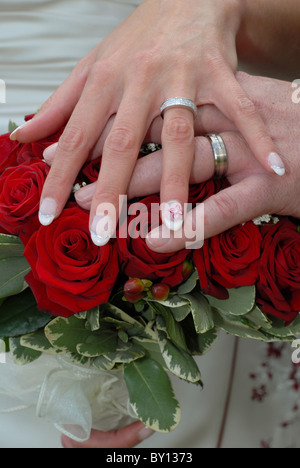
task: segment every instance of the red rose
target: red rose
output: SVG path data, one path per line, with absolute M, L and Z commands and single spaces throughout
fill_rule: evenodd
M 101 157 L 94 160 L 87 162 L 83 167 L 80 176 L 85 179 L 86 179 L 86 182 L 91 183 L 95 182 L 98 180 L 101 164 L 102 157 Z
M 183 264 L 189 253 L 188 249 L 173 253 L 162 254 L 154 252 L 149 249 L 146 243 L 145 238 L 148 232 L 156 227 L 160 224 L 159 215 L 160 200 L 159 196 L 154 195 L 141 200 L 139 204 L 133 204 L 129 206 L 129 210 L 140 209 L 140 213 L 128 215 L 128 234 L 126 238 L 120 238 L 120 232 L 118 238 L 118 250 L 122 269 L 127 276 L 144 279 L 145 278 L 153 281 L 160 280 L 171 287 L 174 287 L 182 283 L 184 279 L 183 274 Z M 122 225 L 119 231 L 122 232 Z
M 11 134 L 7 134 L 0 136 L 0 175 L 6 168 L 11 167 L 17 165 L 16 157 L 17 157 L 15 150 L 19 145 L 19 143 L 15 141 L 11 141 L 9 137 L 10 135 Z
M 31 164 L 43 159 L 43 153 L 46 148 L 52 145 L 58 141 L 63 131 L 62 129 L 57 132 L 44 139 L 35 142 L 23 144 L 19 144 L 18 148 L 16 149 L 17 153 L 16 161 L 18 165 Z
M 18 235 L 23 231 L 26 225 L 37 213 L 39 209 L 40 198 L 45 180 L 49 170 L 48 166 L 44 162 L 40 162 L 27 166 L 19 166 L 6 169 L 0 177 L 0 226 L 11 234 Z
M 240 225 L 210 239 L 209 244 L 210 258 L 212 273 L 212 278 L 219 284 L 228 289 L 247 286 L 255 285 L 258 277 L 258 267 L 260 258 L 262 237 L 258 228 L 252 221 L 244 225 Z
M 72 203 L 63 212 L 49 227 L 42 227 L 32 235 L 27 237 L 20 236 L 26 247 L 24 254 L 33 270 L 25 277 L 27 282 L 35 295 L 39 309 L 48 312 L 53 315 L 68 317 L 76 313 L 88 310 L 108 301 L 116 281 L 119 270 L 116 246 L 112 243 L 100 248 L 96 247 L 91 240 L 89 229 L 89 214 Z
M 210 254 L 209 240 L 206 240 L 202 248 L 193 251 L 193 262 L 198 272 L 200 289 L 206 294 L 221 300 L 225 300 L 229 298 L 229 295 L 227 289 L 216 282 L 213 277 L 212 266 Z
M 263 228 L 262 254 L 259 269 L 259 279 L 257 285 L 258 296 L 257 301 L 264 312 L 288 322 L 293 321 L 297 316 L 300 310 L 300 235 L 295 225 L 285 217 L 276 225 L 269 225 Z
M 216 194 L 222 190 L 230 186 L 229 182 L 225 179 L 211 179 L 205 182 L 195 185 L 190 186 L 189 191 L 189 203 L 195 204 L 204 202 L 207 199 Z

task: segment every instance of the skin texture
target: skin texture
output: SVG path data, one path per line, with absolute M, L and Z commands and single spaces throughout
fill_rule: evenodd
M 101 237 L 98 221 L 109 203 L 118 212 L 119 195 L 126 194 L 137 160 L 139 149 L 152 122 L 159 114 L 160 105 L 170 97 L 181 96 L 191 99 L 198 105 L 214 104 L 235 126 L 244 137 L 255 156 L 268 173 L 273 171 L 269 163 L 269 154 L 278 151 L 252 101 L 234 77 L 238 62 L 236 46 L 236 39 L 245 15 L 245 6 L 243 0 L 188 0 L 188 4 L 179 0 L 145 0 L 140 7 L 78 64 L 69 77 L 46 103 L 36 117 L 12 136 L 22 142 L 40 139 L 68 123 L 58 145 L 54 160 L 41 197 L 41 215 L 46 215 L 49 223 L 60 214 L 68 198 L 77 174 L 96 144 L 112 115 L 116 117 L 104 144 L 101 172 L 91 205 L 90 230 Z M 166 110 L 161 133 L 163 148 L 162 170 L 160 189 L 162 205 L 174 199 L 182 205 L 187 201 L 188 187 L 194 155 L 194 127 L 193 114 L 188 109 L 178 108 Z M 114 222 L 111 218 L 109 234 L 115 229 Z

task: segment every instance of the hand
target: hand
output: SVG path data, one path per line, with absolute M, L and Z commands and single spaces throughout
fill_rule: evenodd
M 79 443 L 72 440 L 65 436 L 62 436 L 62 444 L 64 448 L 130 448 L 137 445 L 147 438 L 151 436 L 154 432 L 148 428 L 147 428 L 140 422 L 136 422 L 119 430 L 105 432 L 92 430 L 91 437 L 86 443 Z
M 250 99 L 235 78 L 234 74 L 237 66 L 236 37 L 244 15 L 241 0 L 188 0 L 188 4 L 179 0 L 145 0 L 139 8 L 77 65 L 69 77 L 44 106 L 34 119 L 14 133 L 12 137 L 24 142 L 45 137 L 67 123 L 66 128 L 59 142 L 53 164 L 41 197 L 40 218 L 42 224 L 50 224 L 61 212 L 68 198 L 77 174 L 101 135 L 110 117 L 116 114 L 113 126 L 106 139 L 104 146 L 101 171 L 91 206 L 90 228 L 94 242 L 99 246 L 107 242 L 115 229 L 114 216 L 104 216 L 106 208 L 118 214 L 119 195 L 126 194 L 136 162 L 140 146 L 151 123 L 158 116 L 161 104 L 169 97 L 182 96 L 192 99 L 199 105 L 214 103 L 236 126 L 263 167 L 272 172 L 269 155 L 277 152 L 276 148 L 262 120 Z M 169 109 L 165 114 L 161 137 L 163 148 L 161 183 L 161 203 L 177 200 L 181 205 L 187 201 L 188 187 L 194 154 L 194 128 L 193 115 L 188 109 Z M 104 224 L 107 228 L 104 234 L 101 228 Z
M 300 194 L 300 161 L 298 155 L 300 144 L 300 135 L 298 129 L 300 106 L 292 102 L 292 88 L 291 83 L 264 78 L 250 76 L 239 72 L 236 77 L 258 107 L 270 133 L 284 156 L 287 172 L 286 176 L 281 178 L 265 172 L 252 153 L 241 134 L 237 132 L 232 123 L 212 106 L 202 108 L 197 124 L 198 129 L 202 134 L 212 132 L 220 133 L 226 145 L 229 160 L 228 179 L 232 186 L 207 200 L 205 204 L 205 237 L 209 238 L 241 223 L 248 221 L 264 214 L 288 215 L 300 218 L 299 198 Z M 129 188 L 129 199 L 158 192 L 162 166 L 162 152 L 157 152 L 138 161 Z M 214 163 L 211 146 L 207 138 L 199 137 L 195 141 L 195 158 L 190 183 L 200 183 L 212 177 L 214 173 Z M 147 243 L 151 249 L 160 252 L 169 252 L 179 250 L 185 246 L 186 239 L 176 239 L 172 237 L 166 241 L 166 234 L 162 226 L 158 240 L 150 236 Z M 88 209 L 95 187 L 90 185 L 77 192 L 76 199 L 81 206 Z

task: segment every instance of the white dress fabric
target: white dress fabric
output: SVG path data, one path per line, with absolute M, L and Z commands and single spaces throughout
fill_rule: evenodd
M 221 333 L 218 343 L 207 355 L 197 358 L 204 383 L 204 390 L 176 379 L 172 379 L 175 391 L 182 408 L 182 419 L 180 425 L 173 433 L 165 435 L 157 434 L 143 442 L 139 447 L 161 448 L 259 448 L 274 447 L 287 448 L 300 446 L 300 403 L 299 398 L 300 368 L 292 363 L 292 349 L 290 345 L 268 345 L 248 340 L 239 340 Z M 21 125 L 24 115 L 32 113 L 45 101 L 69 74 L 76 63 L 83 57 L 135 9 L 142 0 L 0 0 L 0 79 L 6 82 L 6 104 L 0 103 L 0 132 L 6 133 L 9 118 Z M 61 448 L 60 433 L 47 421 L 36 417 L 34 401 L 29 408 L 0 415 L 0 448 Z M 1 408 L 10 408 L 11 395 L 1 397 Z M 0 361 L 0 382 L 5 376 L 5 365 Z M 29 379 L 34 369 L 29 366 L 27 371 L 24 366 L 21 373 L 28 372 Z M 45 374 L 39 371 L 40 384 Z

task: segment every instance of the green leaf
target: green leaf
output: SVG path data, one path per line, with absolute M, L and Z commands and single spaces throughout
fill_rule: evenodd
M 191 311 L 191 307 L 190 303 L 187 304 L 181 307 L 175 308 L 172 309 L 172 314 L 174 318 L 177 322 L 181 322 L 189 315 Z
M 270 331 L 271 333 L 272 325 L 272 324 L 268 318 L 259 308 L 259 307 L 256 306 L 252 309 L 253 310 L 244 316 L 257 328 L 261 328 L 265 329 L 269 332 Z
M 137 359 L 139 359 L 145 356 L 145 352 L 142 347 L 136 344 L 132 343 L 128 343 L 127 345 L 124 344 L 123 343 L 121 347 L 118 347 L 117 351 L 113 353 L 110 353 L 106 354 L 106 358 L 111 361 L 115 363 L 129 363 Z
M 37 331 L 36 332 L 25 335 L 20 338 L 20 344 L 24 347 L 25 347 L 41 352 L 51 354 L 57 354 L 59 351 L 54 348 L 50 343 L 46 337 L 43 329 L 41 329 Z
M 10 235 L 0 234 L 0 259 L 3 259 L 13 257 L 22 257 L 24 252 L 24 247 L 20 239 L 17 237 Z
M 162 316 L 164 320 L 166 328 L 167 334 L 171 341 L 181 348 L 185 351 L 188 351 L 188 348 L 186 342 L 184 333 L 180 324 L 176 322 L 172 314 L 171 309 L 164 307 L 159 304 L 153 304 L 152 302 L 152 307 L 156 310 L 157 314 Z
M 10 338 L 9 340 L 10 352 L 12 356 L 14 362 L 19 365 L 25 365 L 30 363 L 38 359 L 42 354 L 43 353 L 22 346 L 20 342 L 20 337 L 16 337 L 14 338 Z
M 86 326 L 87 322 L 80 320 L 75 317 L 66 318 L 58 317 L 48 324 L 45 329 L 45 334 L 47 338 L 54 347 L 64 352 L 79 354 L 89 358 L 98 356 L 107 353 L 115 351 L 117 346 L 117 332 L 104 325 L 99 331 L 93 332 L 90 328 Z
M 256 289 L 254 285 L 249 287 L 244 287 L 228 290 L 229 295 L 229 299 L 225 300 L 219 300 L 211 296 L 206 296 L 211 306 L 221 311 L 222 313 L 240 316 L 245 315 L 251 311 L 255 307 L 256 293 Z
M 96 368 L 100 370 L 108 371 L 112 370 L 115 365 L 115 362 L 108 360 L 106 356 L 100 356 L 96 358 L 95 358 L 92 365 Z
M 210 330 L 204 334 L 197 334 L 195 340 L 192 339 L 191 342 L 194 343 L 195 347 L 196 348 L 192 349 L 193 354 L 198 355 L 205 355 L 214 346 L 216 342 L 219 337 L 219 331 L 215 328 L 211 330 Z
M 14 337 L 27 334 L 35 331 L 45 326 L 51 319 L 50 315 L 38 310 L 37 307 L 36 301 L 30 289 L 28 288 L 22 293 L 6 299 L 0 308 L 0 336 L 5 337 Z
M 97 306 L 87 312 L 86 317 L 90 325 L 92 331 L 96 331 L 100 329 L 100 313 L 99 306 Z
M 160 348 L 158 344 L 158 336 L 156 331 L 156 335 L 157 339 L 156 341 L 146 338 L 141 337 L 137 337 L 133 338 L 133 341 L 141 346 L 146 352 L 147 357 L 157 362 L 161 367 L 166 368 L 166 365 L 164 360 L 161 354 Z
M 29 286 L 25 283 L 25 276 L 29 273 L 31 269 L 25 257 L 12 257 L 0 260 L 0 298 L 4 298 L 18 294 Z
M 197 365 L 192 356 L 188 353 L 178 348 L 175 344 L 168 340 L 164 332 L 158 331 L 159 344 L 161 352 L 167 367 L 171 372 L 180 378 L 188 381 L 194 383 L 201 381 L 201 375 Z
M 162 305 L 166 307 L 174 308 L 181 307 L 187 305 L 188 305 L 188 301 L 177 295 L 172 295 L 174 296 L 171 296 L 166 300 L 165 301 L 157 300 L 153 298 L 147 298 L 147 300 L 150 304 L 148 305 L 151 305 L 151 303 L 156 303 Z
M 167 433 L 175 429 L 180 422 L 181 412 L 179 404 L 175 397 L 170 381 L 165 371 L 154 361 L 147 358 L 143 358 L 126 365 L 124 369 L 124 377 L 129 392 L 130 402 L 139 419 L 148 427 L 157 432 Z
M 260 331 L 253 328 L 251 328 L 251 323 L 246 320 L 242 320 L 242 317 L 227 314 L 227 315 L 220 314 L 218 310 L 214 308 L 214 321 L 217 327 L 223 330 L 231 335 L 238 336 L 244 338 L 248 338 L 255 339 L 261 341 L 267 342 L 269 341 L 266 335 Z
M 10 119 L 9 122 L 8 128 L 8 132 L 10 133 L 17 129 L 19 126 L 19 125 Z
M 182 296 L 189 301 L 193 318 L 194 319 L 195 329 L 197 333 L 202 334 L 214 328 L 213 314 L 212 313 L 211 308 L 206 298 L 199 292 L 195 292 L 192 294 Z
M 181 285 L 180 286 L 177 291 L 177 294 L 180 295 L 187 294 L 193 291 L 195 288 L 197 284 L 199 278 L 197 270 L 195 270 L 192 274 L 187 280 L 186 282 Z
M 124 322 L 126 322 L 132 325 L 135 325 L 138 331 L 139 329 L 141 333 L 142 333 L 144 329 L 144 326 L 142 325 L 136 320 L 121 309 L 114 305 L 109 303 L 103 305 L 103 310 L 107 311 L 111 314 L 118 319 L 119 319 Z
M 129 339 L 129 337 L 127 333 L 123 330 L 119 330 L 118 333 L 118 337 L 122 342 L 127 343 Z

